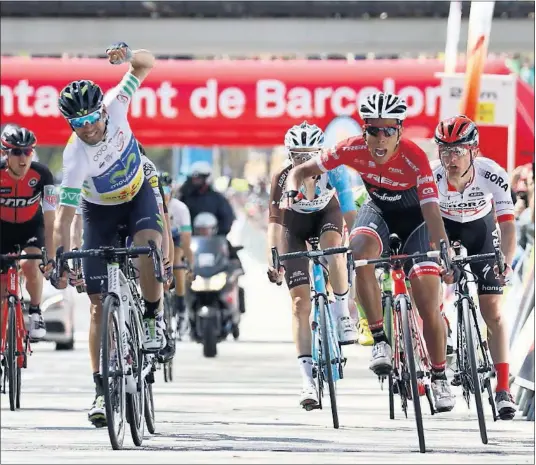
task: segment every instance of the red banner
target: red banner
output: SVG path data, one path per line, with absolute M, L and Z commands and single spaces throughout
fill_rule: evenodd
M 409 107 L 405 130 L 407 136 L 423 138 L 432 137 L 439 113 L 440 83 L 433 73 L 442 71 L 443 63 L 435 60 L 368 60 L 355 62 L 323 61 L 159 61 L 134 97 L 130 109 L 130 121 L 135 134 L 143 144 L 150 146 L 189 145 L 235 145 L 270 146 L 282 144 L 285 131 L 289 126 L 305 119 L 324 127 L 337 115 L 350 115 L 357 118 L 356 103 L 364 94 L 378 90 L 398 93 L 407 99 Z M 36 132 L 40 145 L 64 145 L 70 134 L 71 130 L 57 111 L 58 92 L 70 81 L 76 79 L 92 79 L 106 91 L 117 85 L 127 66 L 112 66 L 106 60 L 88 59 L 14 58 L 1 57 L 1 123 L 13 122 L 27 126 Z M 526 103 L 518 123 L 516 147 L 518 164 L 533 160 L 534 150 L 534 105 Z M 482 128 L 481 144 L 484 153 L 506 166 L 506 129 Z M 508 74 L 508 70 L 501 61 L 488 61 L 484 71 L 491 74 Z

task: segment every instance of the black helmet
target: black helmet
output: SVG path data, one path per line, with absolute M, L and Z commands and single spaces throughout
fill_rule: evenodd
M 102 106 L 103 97 L 103 93 L 100 87 L 92 81 L 88 80 L 80 80 L 69 83 L 61 92 L 58 101 L 59 110 L 65 118 L 72 118 L 84 116 L 97 110 Z
M 164 187 L 165 186 L 171 186 L 173 182 L 171 175 L 167 172 L 162 172 L 159 177 L 160 184 Z
M 19 127 L 12 125 L 7 125 L 4 129 L 2 133 L 0 138 L 1 144 L 2 149 L 16 149 L 33 148 L 36 146 L 37 140 L 33 132 L 23 127 Z

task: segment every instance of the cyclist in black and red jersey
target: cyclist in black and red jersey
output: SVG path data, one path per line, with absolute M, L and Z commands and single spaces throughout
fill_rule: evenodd
M 376 93 L 367 97 L 360 106 L 360 114 L 364 122 L 365 136 L 349 138 L 311 160 L 291 170 L 287 179 L 286 191 L 280 207 L 287 208 L 292 204 L 304 179 L 315 176 L 344 164 L 359 172 L 371 199 L 362 206 L 350 236 L 350 243 L 355 259 L 369 259 L 379 257 L 382 252 L 389 251 L 389 234 L 396 233 L 402 240 L 402 253 L 426 252 L 432 247 L 438 249 L 441 240 L 448 241 L 439 207 L 438 192 L 426 154 L 414 143 L 402 137 L 402 122 L 406 118 L 407 106 L 404 100 L 393 94 Z M 410 280 L 414 298 L 423 322 L 423 333 L 432 363 L 432 388 L 437 411 L 449 411 L 454 407 L 455 401 L 446 378 L 446 327 L 440 313 L 440 267 L 435 261 L 408 261 L 406 272 Z M 392 351 L 383 330 L 383 321 L 380 290 L 377 284 L 373 265 L 356 269 L 356 292 L 365 311 L 374 340 L 370 369 L 379 375 L 388 374 L 392 368 Z M 444 278 L 446 282 L 452 282 L 454 276 L 450 274 Z
M 36 139 L 32 131 L 25 128 L 9 126 L 4 129 L 0 138 L 2 157 L 0 161 L 0 255 L 16 252 L 17 245 L 23 251 L 29 254 L 38 254 L 44 245 L 49 251 L 53 251 L 53 228 L 56 200 L 55 188 L 51 172 L 45 165 L 32 161 Z M 29 334 L 31 339 L 36 340 L 42 339 L 46 333 L 45 324 L 41 313 L 40 304 L 43 286 L 43 276 L 39 269 L 39 263 L 35 260 L 21 261 L 21 267 L 26 279 L 26 287 L 30 297 L 29 313 L 30 317 Z

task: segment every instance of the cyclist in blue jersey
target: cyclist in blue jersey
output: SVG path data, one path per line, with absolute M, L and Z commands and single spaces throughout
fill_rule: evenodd
M 301 187 L 298 200 L 289 211 L 280 210 L 279 206 L 288 173 L 294 167 L 310 159 L 322 150 L 324 143 L 324 135 L 321 129 L 316 126 L 304 122 L 289 129 L 285 138 L 285 144 L 291 163 L 273 176 L 270 194 L 268 236 L 269 254 L 272 247 L 277 247 L 280 253 L 294 252 L 307 250 L 307 240 L 312 237 L 319 237 L 321 248 L 341 246 L 344 221 L 351 226 L 357 217 L 348 171 L 343 166 L 322 175 L 306 179 Z M 286 269 L 275 270 L 271 265 L 271 255 L 269 255 L 268 276 L 271 282 L 281 282 L 284 275 L 289 289 L 292 301 L 293 323 L 293 336 L 298 355 L 298 362 L 303 380 L 300 402 L 301 406 L 318 404 L 318 400 L 312 374 L 311 342 L 311 329 L 309 319 L 311 310 L 309 274 L 309 261 L 305 258 L 286 261 Z M 335 298 L 332 308 L 341 344 L 353 344 L 357 338 L 356 329 L 349 315 L 348 302 L 348 281 L 345 255 L 340 254 L 329 256 L 330 281 Z

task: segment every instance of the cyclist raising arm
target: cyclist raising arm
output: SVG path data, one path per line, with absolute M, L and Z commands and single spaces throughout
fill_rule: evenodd
M 307 250 L 306 240 L 312 237 L 319 237 L 321 248 L 341 246 L 343 226 L 343 211 L 347 222 L 355 221 L 355 209 L 348 174 L 344 167 L 340 167 L 327 174 L 308 178 L 300 186 L 300 201 L 289 211 L 280 210 L 279 205 L 285 186 L 285 181 L 292 166 L 299 166 L 321 151 L 324 143 L 324 133 L 315 125 L 310 125 L 305 122 L 300 125 L 292 127 L 285 136 L 285 145 L 292 164 L 284 168 L 273 176 L 270 194 L 268 237 L 268 276 L 271 282 L 280 282 L 283 276 L 283 270 L 276 270 L 272 267 L 271 248 L 275 246 L 283 253 Z M 293 337 L 298 354 L 298 362 L 302 376 L 302 388 L 300 402 L 301 406 L 318 404 L 318 399 L 312 375 L 311 338 L 311 329 L 309 321 L 311 309 L 308 259 L 288 260 L 285 276 L 292 300 L 293 324 Z M 329 256 L 330 279 L 336 301 L 332 308 L 337 325 L 339 340 L 342 344 L 350 344 L 356 341 L 356 329 L 349 316 L 348 302 L 348 287 L 346 259 L 343 254 Z M 336 191 L 339 195 L 339 201 L 335 196 Z
M 287 179 L 286 190 L 281 206 L 286 209 L 291 208 L 303 180 L 311 176 L 315 176 L 344 164 L 353 168 L 360 174 L 372 200 L 362 207 L 350 237 L 350 246 L 356 259 L 369 259 L 379 257 L 383 251 L 389 251 L 389 235 L 396 232 L 403 241 L 402 253 L 427 252 L 430 247 L 430 236 L 433 248 L 438 248 L 441 240 L 448 241 L 438 203 L 438 193 L 426 154 L 414 143 L 401 137 L 402 123 L 406 116 L 407 107 L 404 100 L 393 94 L 376 93 L 367 97 L 360 107 L 360 114 L 365 123 L 365 136 L 349 138 L 311 160 L 291 170 Z M 416 304 L 423 321 L 423 333 L 432 363 L 432 388 L 438 412 L 453 409 L 455 401 L 446 378 L 446 334 L 445 325 L 439 311 L 440 269 L 435 261 L 416 261 L 407 265 L 407 271 Z M 383 320 L 380 293 L 373 265 L 356 269 L 356 288 L 359 300 L 365 311 L 374 340 L 370 369 L 379 375 L 388 374 L 392 368 L 392 351 L 383 330 Z M 454 281 L 450 274 L 446 281 Z
M 70 244 L 70 227 L 81 196 L 84 227 L 83 248 L 90 249 L 114 245 L 119 226 L 126 225 L 128 234 L 136 246 L 146 246 L 150 239 L 161 247 L 164 222 L 159 212 L 156 198 L 149 182 L 144 176 L 140 149 L 128 122 L 128 109 L 132 97 L 153 66 L 155 57 L 146 50 L 131 51 L 125 43 L 118 43 L 107 50 L 110 63 L 118 65 L 128 61 L 131 65 L 120 83 L 104 98 L 101 88 L 90 80 L 75 81 L 67 85 L 59 95 L 59 109 L 74 131 L 63 153 L 63 178 L 60 190 L 60 204 L 54 230 L 55 247 L 63 246 L 68 251 Z M 99 259 L 87 258 L 82 261 L 88 296 L 92 304 L 89 344 L 91 363 L 96 390 L 96 396 L 88 416 L 91 422 L 97 426 L 106 424 L 102 383 L 99 373 L 101 302 L 101 282 L 107 287 L 106 264 Z M 140 256 L 140 285 L 145 305 L 144 324 L 144 350 L 157 351 L 163 348 L 165 343 L 162 304 L 162 285 L 156 280 L 151 257 Z M 57 286 L 64 288 L 67 284 L 67 277 L 65 272 Z
M 489 330 L 489 347 L 497 374 L 496 403 L 500 418 L 506 420 L 513 419 L 517 408 L 509 388 L 509 363 L 507 325 L 502 318 L 500 305 L 503 292 L 502 286 L 508 281 L 512 272 L 511 264 L 515 253 L 516 245 L 516 230 L 514 220 L 514 206 L 508 181 L 508 176 L 504 169 L 492 160 L 479 155 L 479 136 L 477 126 L 466 116 L 457 116 L 440 122 L 435 130 L 435 140 L 439 151 L 440 163 L 433 171 L 438 186 L 441 211 L 447 232 L 451 241 L 459 241 L 467 250 L 468 255 L 492 253 L 499 242 L 499 234 L 496 227 L 495 214 L 501 231 L 500 238 L 501 247 L 505 257 L 506 270 L 501 276 L 493 260 L 473 263 L 470 268 L 477 278 L 479 306 L 484 320 Z

